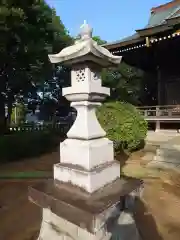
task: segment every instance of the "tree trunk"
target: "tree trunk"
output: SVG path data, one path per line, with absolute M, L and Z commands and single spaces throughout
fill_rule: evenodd
M 8 96 L 8 101 L 7 106 L 8 104 L 7 108 L 8 106 L 7 120 L 7 126 L 10 126 L 11 120 L 12 109 L 13 109 L 14 96 L 11 91 L 10 93 L 9 91 Z
M 6 118 L 5 113 L 5 99 L 2 93 L 0 93 L 0 135 L 4 134 L 7 130 Z
M 8 110 L 7 121 L 7 125 L 10 126 L 11 122 L 12 108 L 12 102 L 8 102 Z

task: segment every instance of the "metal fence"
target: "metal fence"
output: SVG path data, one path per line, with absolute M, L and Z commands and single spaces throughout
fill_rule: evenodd
M 67 133 L 71 126 L 71 124 L 69 123 L 62 123 L 60 124 L 52 124 L 36 125 L 31 125 L 15 126 L 11 126 L 9 129 L 9 130 L 11 133 L 22 132 L 26 132 L 43 131 L 47 131 L 47 130 L 51 131 L 55 131 L 65 134 Z

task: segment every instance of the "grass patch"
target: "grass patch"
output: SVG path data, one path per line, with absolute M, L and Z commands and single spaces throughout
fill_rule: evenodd
M 29 172 L 25 171 L 27 172 L 12 172 L 0 173 L 0 179 L 27 179 L 32 178 L 30 179 L 43 178 L 48 178 L 52 176 L 52 172 L 38 171 Z

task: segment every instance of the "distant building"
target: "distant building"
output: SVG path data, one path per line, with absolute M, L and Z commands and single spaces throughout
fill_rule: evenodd
M 179 92 L 180 86 L 180 0 L 175 0 L 170 2 L 151 9 L 150 17 L 147 25 L 142 29 L 136 30 L 135 34 L 122 40 L 109 43 L 102 45 L 114 54 L 123 56 L 123 60 L 128 64 L 136 67 L 152 74 L 152 81 L 156 81 L 156 90 L 153 92 L 157 100 L 157 105 L 176 105 L 180 104 L 180 96 Z

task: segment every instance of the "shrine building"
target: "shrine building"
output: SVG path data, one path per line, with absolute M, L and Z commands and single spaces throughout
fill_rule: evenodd
M 121 40 L 105 44 L 104 46 L 114 54 L 123 56 L 123 60 L 128 64 L 143 70 L 152 74 L 153 78 L 152 80 L 157 82 L 155 94 L 156 96 L 158 109 L 166 106 L 166 110 L 171 108 L 171 112 L 167 111 L 167 114 L 157 113 L 162 117 L 168 117 L 177 116 L 177 114 L 173 115 L 172 113 L 177 106 L 180 105 L 180 0 L 174 0 L 170 2 L 151 9 L 150 17 L 146 26 L 142 29 L 137 29 L 133 35 Z M 180 112 L 178 116 L 180 123 Z

